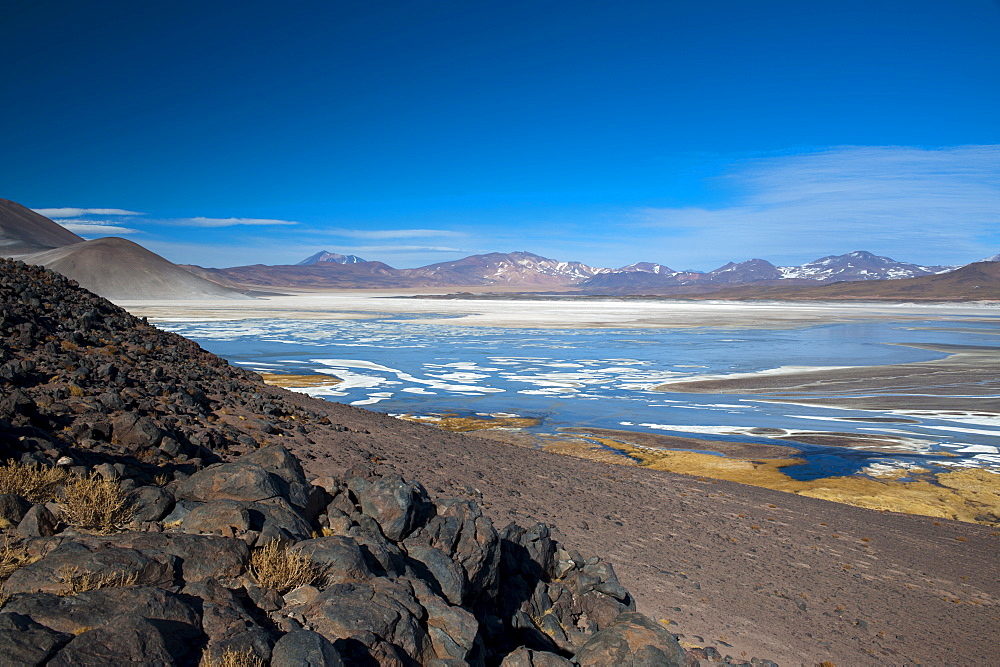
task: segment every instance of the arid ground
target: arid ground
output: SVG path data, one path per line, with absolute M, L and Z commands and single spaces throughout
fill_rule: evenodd
M 755 656 L 787 664 L 898 664 L 911 663 L 988 664 L 996 659 L 993 648 L 1000 642 L 1000 528 L 864 508 L 739 483 L 578 458 L 481 437 L 452 433 L 297 394 L 295 400 L 327 411 L 350 431 L 281 439 L 304 461 L 308 474 L 320 476 L 356 467 L 393 470 L 424 482 L 433 495 L 470 495 L 480 500 L 497 523 L 539 521 L 551 523 L 564 543 L 612 560 L 624 584 L 636 595 L 640 611 L 663 621 L 689 645 L 712 645 L 736 658 Z M 791 308 L 702 304 L 653 308 L 616 315 L 612 324 L 571 304 L 564 311 L 542 310 L 531 326 L 572 322 L 582 326 L 705 325 L 723 317 L 727 325 L 782 327 L 854 317 L 920 318 L 988 315 L 993 311 L 972 307 L 876 307 L 846 305 Z M 412 300 L 334 300 L 306 297 L 315 308 L 294 300 L 258 304 L 250 311 L 247 303 L 178 307 L 127 304 L 132 313 L 154 317 L 236 318 L 310 313 L 314 317 L 343 317 L 331 309 L 349 310 L 347 317 L 363 317 L 385 303 L 385 310 L 425 308 Z M 464 322 L 498 325 L 511 321 L 500 307 L 482 315 L 468 315 Z M 440 302 L 422 312 L 442 312 Z

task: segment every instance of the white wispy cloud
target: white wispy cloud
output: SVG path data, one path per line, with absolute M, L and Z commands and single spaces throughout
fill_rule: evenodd
M 60 222 L 61 226 L 77 234 L 85 236 L 125 235 L 129 234 L 142 233 L 137 229 L 116 225 L 107 224 L 103 222 L 81 221 L 73 222 Z
M 337 228 L 330 228 L 322 231 L 328 234 L 336 236 L 377 240 L 386 239 L 427 238 L 444 237 L 464 237 L 464 233 L 447 230 L 425 229 L 366 230 Z
M 62 207 L 60 208 L 46 208 L 32 209 L 37 213 L 51 219 L 59 219 L 76 218 L 93 215 L 104 216 L 139 216 L 144 215 L 143 213 L 122 209 L 112 208 L 86 208 Z
M 644 209 L 636 212 L 642 226 L 656 227 L 670 234 L 667 244 L 673 256 L 700 258 L 797 257 L 862 249 L 894 253 L 900 259 L 937 262 L 968 261 L 1000 243 L 1000 145 L 929 149 L 910 147 L 839 147 L 810 153 L 749 159 L 736 164 L 724 180 L 737 191 L 733 205 L 715 208 Z
M 226 227 L 242 225 L 243 226 L 263 226 L 282 225 L 287 226 L 300 224 L 299 222 L 293 221 L 270 219 L 242 218 L 222 218 L 192 217 L 173 221 L 173 224 L 188 226 L 212 228 Z

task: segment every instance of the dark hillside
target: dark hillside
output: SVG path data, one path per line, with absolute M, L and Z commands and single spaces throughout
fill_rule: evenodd
M 51 271 L 0 259 L 0 460 L 0 530 L 5 541 L 0 560 L 0 660 L 7 664 L 257 664 L 261 665 L 568 664 L 689 664 L 689 657 L 665 627 L 636 612 L 634 598 L 620 585 L 610 564 L 559 546 L 546 525 L 496 527 L 473 500 L 442 497 L 386 468 L 376 474 L 374 453 L 353 451 L 360 466 L 311 482 L 286 446 L 349 446 L 368 429 L 332 423 L 323 411 L 297 404 L 290 393 L 264 386 L 255 374 L 235 368 L 182 337 L 160 331 Z M 366 413 L 347 409 L 355 422 Z

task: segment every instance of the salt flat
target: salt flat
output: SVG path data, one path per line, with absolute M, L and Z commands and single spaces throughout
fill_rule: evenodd
M 674 328 L 719 326 L 745 328 L 786 328 L 828 323 L 868 320 L 988 319 L 1000 321 L 1000 307 L 977 304 L 894 304 L 850 302 L 846 303 L 734 302 L 646 300 L 622 300 L 454 299 L 417 298 L 398 292 L 324 292 L 259 298 L 254 300 L 144 301 L 120 300 L 118 304 L 134 314 L 152 319 L 185 319 L 232 320 L 262 318 L 311 319 L 354 319 L 386 314 L 407 314 L 437 319 L 447 316 L 449 325 L 501 327 L 560 328 Z

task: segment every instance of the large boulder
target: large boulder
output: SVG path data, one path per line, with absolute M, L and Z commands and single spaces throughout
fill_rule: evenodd
M 404 538 L 416 527 L 429 508 L 426 492 L 418 484 L 407 482 L 395 475 L 390 475 L 380 479 L 360 492 L 358 498 L 363 512 L 377 521 L 385 537 L 396 542 Z
M 4 612 L 23 615 L 55 631 L 76 634 L 86 630 L 106 625 L 120 616 L 141 617 L 156 621 L 165 621 L 182 626 L 192 626 L 196 628 L 200 625 L 199 615 L 182 597 L 158 587 L 127 587 L 123 588 L 106 588 L 85 592 L 71 596 L 61 596 L 49 593 L 22 594 L 13 596 L 4 607 Z
M 381 640 L 395 646 L 411 659 L 422 662 L 431 657 L 431 644 L 424 624 L 426 612 L 416 599 L 410 586 L 405 581 L 380 578 L 370 583 L 354 583 L 336 584 L 323 591 L 311 602 L 298 611 L 313 629 L 332 641 L 342 638 L 352 638 L 371 648 L 373 639 Z
M 13 613 L 1 613 L 0 621 L 0 663 L 12 665 L 38 665 L 45 664 L 49 657 L 73 638 L 71 634 L 55 631 L 36 622 L 24 615 Z
M 424 597 L 420 600 L 427 613 L 427 627 L 432 647 L 438 659 L 472 661 L 482 657 L 477 655 L 482 649 L 477 640 L 480 626 L 475 616 L 466 609 L 448 604 L 442 599 L 435 597 Z
M 287 449 L 280 445 L 272 445 L 252 451 L 236 460 L 241 463 L 251 463 L 259 465 L 279 479 L 281 495 L 286 498 L 294 505 L 301 509 L 309 507 L 313 486 L 307 483 L 301 464 Z
M 161 552 L 144 553 L 133 549 L 101 545 L 89 545 L 75 541 L 65 541 L 41 559 L 17 569 L 10 577 L 4 586 L 9 593 L 24 593 L 45 592 L 65 595 L 101 586 L 131 584 L 150 586 L 173 586 L 177 558 Z
M 115 442 L 130 451 L 158 447 L 165 434 L 150 417 L 140 415 L 134 412 L 127 412 L 114 419 L 112 423 L 112 432 Z
M 97 537 L 78 537 L 73 540 L 86 545 L 103 544 L 133 549 L 146 553 L 158 552 L 176 557 L 178 561 L 178 575 L 183 581 L 190 583 L 212 578 L 224 581 L 235 579 L 244 573 L 249 559 L 250 551 L 245 542 L 213 535 L 199 535 L 171 532 L 162 533 L 128 532 L 119 534 Z
M 177 499 L 204 502 L 219 500 L 231 500 L 252 502 L 264 500 L 280 496 L 282 492 L 279 479 L 257 463 L 232 462 L 212 465 L 196 473 L 180 484 L 175 493 Z
M 15 494 L 0 494 L 0 528 L 7 528 L 18 525 L 32 505 L 27 499 Z
M 342 667 L 343 662 L 333 643 L 318 633 L 308 630 L 300 630 L 286 633 L 277 641 L 272 650 L 271 659 L 271 667 Z
M 139 522 L 152 521 L 160 521 L 170 512 L 174 505 L 174 496 L 164 489 L 156 486 L 143 486 L 134 490 L 130 495 L 133 508 L 133 521 Z
M 452 604 L 461 606 L 466 600 L 466 574 L 461 564 L 452 559 L 440 549 L 421 545 L 410 545 L 408 549 L 408 554 L 411 560 L 411 566 L 418 577 L 432 584 L 435 590 Z
M 544 651 L 535 651 L 523 646 L 506 655 L 501 663 L 501 667 L 572 667 L 574 663 L 567 659 L 557 654 Z
M 437 502 L 435 515 L 419 530 L 405 540 L 405 545 L 411 556 L 425 561 L 414 553 L 428 554 L 416 547 L 429 547 L 441 552 L 458 564 L 464 578 L 462 597 L 460 601 L 449 600 L 456 604 L 463 604 L 468 600 L 488 599 L 495 597 L 501 556 L 500 539 L 490 520 L 484 516 L 476 502 L 451 499 Z
M 46 664 L 55 667 L 76 667 L 80 665 L 142 664 L 151 665 L 172 665 L 189 659 L 196 651 L 189 641 L 198 635 L 193 625 L 188 627 L 186 632 L 170 624 L 159 623 L 140 616 L 122 615 L 103 626 L 82 632 L 66 645 Z
M 234 537 L 250 529 L 251 523 L 250 514 L 245 503 L 233 500 L 217 500 L 196 505 L 184 518 L 182 522 L 182 531 L 192 533 L 213 533 L 228 537 Z
M 594 634 L 580 649 L 574 656 L 574 661 L 581 667 L 595 667 L 607 665 L 639 665 L 651 667 L 685 667 L 687 663 L 687 656 L 675 637 L 663 627 L 642 614 L 634 612 L 627 612 L 620 615 L 612 625 Z
M 354 539 L 343 536 L 330 536 L 306 540 L 296 543 L 289 550 L 307 557 L 323 569 L 327 584 L 368 581 L 374 576 L 367 564 L 361 546 Z

